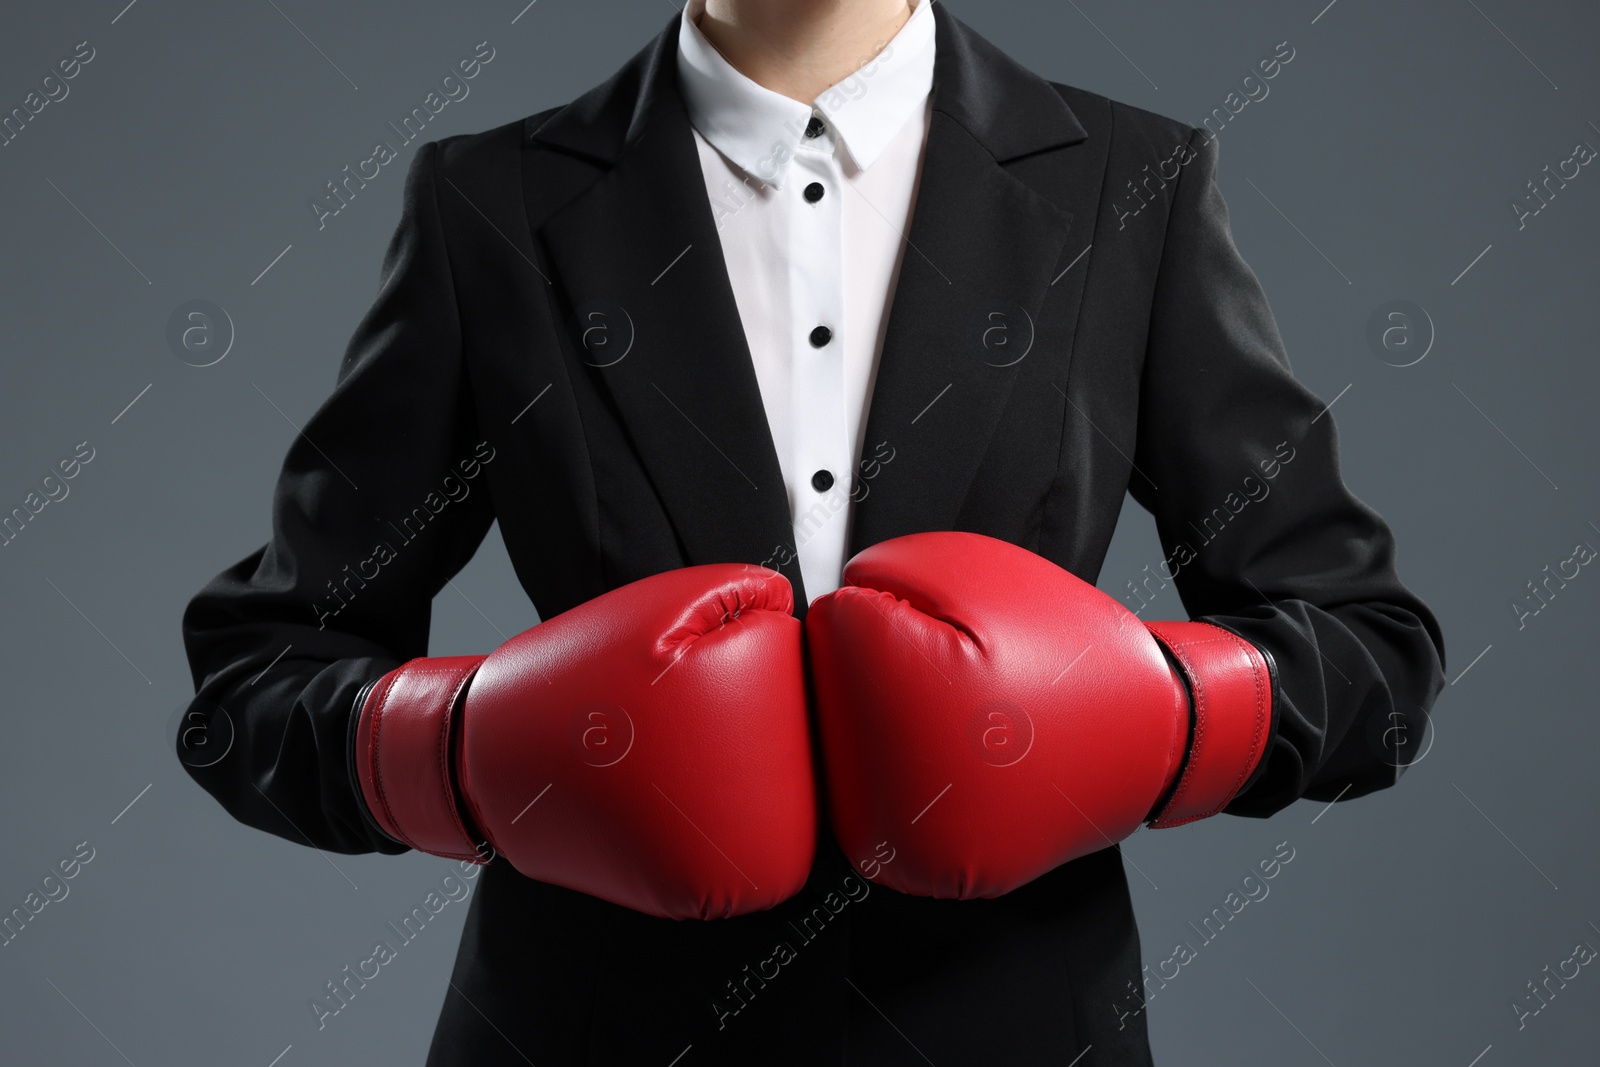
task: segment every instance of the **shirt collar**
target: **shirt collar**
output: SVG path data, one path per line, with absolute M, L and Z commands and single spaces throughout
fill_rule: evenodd
M 869 168 L 913 114 L 924 105 L 932 87 L 935 49 L 935 29 L 930 0 L 916 0 L 912 15 L 877 56 L 807 105 L 761 86 L 733 67 L 711 44 L 694 22 L 705 8 L 705 0 L 687 0 L 681 17 L 678 39 L 678 78 L 690 121 L 709 143 L 751 176 L 779 187 L 793 152 L 805 139 L 804 130 L 814 110 L 822 115 L 859 169 Z

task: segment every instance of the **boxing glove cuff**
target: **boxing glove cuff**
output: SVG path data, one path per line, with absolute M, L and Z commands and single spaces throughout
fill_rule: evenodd
M 357 781 L 368 812 L 386 834 L 413 849 L 455 859 L 483 862 L 473 833 L 464 822 L 456 798 L 452 736 L 461 697 L 484 656 L 416 658 L 381 677 L 367 693 L 357 714 L 353 753 Z
M 1169 798 L 1148 824 L 1153 828 L 1168 828 L 1218 814 L 1252 779 L 1265 753 L 1272 722 L 1273 686 L 1271 664 L 1261 649 L 1230 631 L 1208 623 L 1175 621 L 1147 623 L 1147 627 L 1179 664 L 1190 693 L 1193 717 L 1190 749 Z

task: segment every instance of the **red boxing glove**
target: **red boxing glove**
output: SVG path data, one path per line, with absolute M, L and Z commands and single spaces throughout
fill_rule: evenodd
M 1264 752 L 1269 732 L 1271 681 L 1267 660 L 1254 646 L 1220 627 L 1192 622 L 1145 624 L 1110 597 L 1038 555 L 1006 542 L 970 533 L 942 532 L 902 536 L 864 550 L 845 566 L 844 587 L 813 602 L 806 623 L 831 818 L 840 844 L 850 856 L 870 855 L 881 841 L 897 851 L 874 880 L 910 895 L 960 899 L 998 897 L 1072 859 L 1122 841 L 1147 819 L 1160 828 L 1216 814 L 1245 785 Z M 1169 647 L 1180 668 L 1170 665 L 1162 645 Z
M 416 658 L 378 680 L 363 702 L 355 728 L 354 761 L 363 799 L 376 822 L 392 837 L 422 851 L 462 859 L 480 859 L 477 843 L 484 840 L 522 874 L 663 918 L 717 918 L 768 909 L 800 891 L 813 859 L 817 827 L 816 798 L 805 702 L 800 629 L 787 579 L 769 570 L 739 565 L 705 565 L 663 573 L 615 589 L 523 632 L 487 657 Z

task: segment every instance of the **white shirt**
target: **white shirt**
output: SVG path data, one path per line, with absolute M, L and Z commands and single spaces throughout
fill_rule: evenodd
M 857 462 L 873 458 L 877 443 L 862 444 L 867 406 L 909 225 L 929 120 L 935 46 L 931 0 L 913 0 L 914 12 L 887 45 L 809 105 L 767 89 L 738 71 L 720 55 L 696 25 L 706 0 L 689 0 L 682 13 L 678 43 L 679 83 L 695 137 L 725 260 L 789 497 L 798 561 L 810 599 L 839 588 L 853 504 L 872 491 Z M 813 116 L 820 119 L 820 134 L 805 136 Z

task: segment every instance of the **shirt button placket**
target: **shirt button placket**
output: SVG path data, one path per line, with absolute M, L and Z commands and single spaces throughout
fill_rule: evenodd
M 844 340 L 839 331 L 844 315 L 841 197 L 842 175 L 834 154 L 835 145 L 828 125 L 814 114 L 792 162 L 795 200 L 792 229 L 791 297 L 795 339 L 793 426 L 795 431 L 791 497 L 794 507 L 796 543 L 807 588 L 827 589 L 837 585 L 836 558 L 842 553 L 847 525 L 849 449 L 844 399 Z

